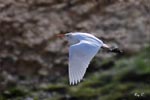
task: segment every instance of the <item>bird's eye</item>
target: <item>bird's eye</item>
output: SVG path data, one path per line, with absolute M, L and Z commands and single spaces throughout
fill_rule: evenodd
M 69 38 L 71 36 L 68 34 L 66 34 L 66 37 Z

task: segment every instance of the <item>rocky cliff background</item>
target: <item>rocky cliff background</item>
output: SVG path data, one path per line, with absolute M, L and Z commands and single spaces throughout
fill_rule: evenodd
M 150 0 L 0 0 L 0 100 L 73 100 L 121 100 L 149 100 L 150 96 L 150 45 Z M 113 47 L 119 47 L 124 51 L 123 55 L 117 55 L 101 50 L 92 61 L 88 69 L 84 79 L 78 86 L 70 86 L 68 80 L 68 68 L 67 64 L 68 58 L 67 44 L 63 39 L 59 39 L 54 35 L 69 32 L 78 32 L 76 31 L 87 32 L 95 35 Z

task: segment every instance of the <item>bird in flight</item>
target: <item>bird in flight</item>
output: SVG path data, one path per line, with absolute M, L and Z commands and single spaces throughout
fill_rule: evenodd
M 61 37 L 65 37 L 67 40 L 70 46 L 69 49 L 69 64 L 68 62 L 69 68 L 69 81 L 70 85 L 74 85 L 80 82 L 83 78 L 87 68 L 88 68 L 89 65 L 94 56 L 97 54 L 100 49 L 100 48 L 104 48 L 107 49 L 112 52 L 121 53 L 121 51 L 117 48 L 112 49 L 111 47 L 104 43 L 104 42 L 93 35 L 88 33 L 78 32 L 70 32 L 72 33 L 60 34 L 57 36 Z

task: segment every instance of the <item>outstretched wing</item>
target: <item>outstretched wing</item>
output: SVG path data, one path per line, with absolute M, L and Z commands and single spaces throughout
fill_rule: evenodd
M 82 41 L 78 43 L 71 46 L 70 45 L 69 52 L 69 80 L 70 84 L 74 84 L 72 85 L 76 84 L 82 80 L 88 66 L 93 57 L 96 55 L 100 47 L 100 46 L 97 45 L 93 43 L 86 41 Z

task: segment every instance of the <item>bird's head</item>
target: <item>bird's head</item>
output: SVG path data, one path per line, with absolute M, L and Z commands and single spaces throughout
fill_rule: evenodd
M 57 37 L 62 37 L 66 39 L 68 41 L 69 45 L 72 45 L 77 43 L 80 42 L 79 37 L 78 38 L 77 34 L 69 33 L 65 33 L 67 34 L 58 34 Z
M 70 46 L 71 45 L 81 42 L 80 41 L 79 37 L 75 34 L 71 33 L 67 33 L 66 35 L 65 33 L 65 38 L 68 42 Z

